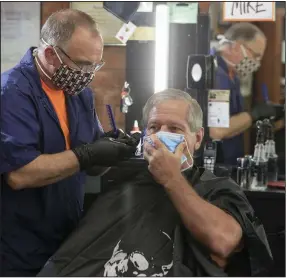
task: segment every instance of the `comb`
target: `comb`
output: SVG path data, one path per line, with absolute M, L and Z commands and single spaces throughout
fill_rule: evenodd
M 113 131 L 114 131 L 115 134 L 117 134 L 118 130 L 116 126 L 115 120 L 113 114 L 112 110 L 111 105 L 107 104 L 106 107 L 110 123 L 111 126 Z
M 263 83 L 261 86 L 262 96 L 264 101 L 267 102 L 269 101 L 268 90 L 267 85 Z

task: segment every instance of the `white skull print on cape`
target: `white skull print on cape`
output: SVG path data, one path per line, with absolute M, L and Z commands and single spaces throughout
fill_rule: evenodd
M 171 253 L 164 256 L 165 257 L 170 257 L 169 262 L 163 262 L 163 257 L 159 256 L 161 253 L 151 255 L 150 253 L 148 256 L 143 252 L 135 247 L 134 251 L 130 252 L 126 250 L 124 245 L 121 239 L 117 244 L 113 251 L 112 257 L 109 260 L 105 265 L 104 277 L 121 277 L 130 276 L 155 277 L 162 277 L 167 276 L 173 265 L 172 252 L 173 248 L 173 244 L 171 239 L 169 235 L 162 231 L 160 232 L 167 240 L 166 244 L 171 246 L 169 246 L 166 251 Z

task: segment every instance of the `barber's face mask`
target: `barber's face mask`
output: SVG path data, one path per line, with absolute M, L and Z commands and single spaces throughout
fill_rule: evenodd
M 183 142 L 186 141 L 184 137 L 184 135 L 175 133 L 160 131 L 161 132 L 157 132 L 156 135 L 162 143 L 164 143 L 170 152 L 174 153 L 178 145 Z M 187 158 L 183 153 L 181 160 L 181 164 L 182 164 L 187 161 L 188 167 L 182 170 L 183 171 L 188 169 L 192 167 L 194 163 L 190 164 L 188 162 Z M 153 145 L 152 139 L 148 136 L 146 136 L 144 140 Z M 192 157 L 187 145 L 187 149 L 190 157 L 192 158 Z
M 249 58 L 247 55 L 245 47 L 242 45 L 240 45 L 242 53 L 243 53 L 244 57 L 236 66 L 235 64 L 235 69 L 237 73 L 240 77 L 245 77 L 255 72 L 259 69 L 260 65 L 260 61 L 253 59 Z
M 63 63 L 62 59 L 61 58 L 58 54 L 55 48 L 53 47 L 56 54 L 61 64 L 60 66 L 55 72 L 51 78 L 42 68 L 39 64 L 36 57 L 36 61 L 38 65 L 47 78 L 51 80 L 55 86 L 64 91 L 66 94 L 71 95 L 77 95 L 84 89 L 88 86 L 93 79 L 95 75 L 95 71 L 89 72 L 84 72 L 80 70 L 75 69 Z M 48 45 L 45 41 L 43 42 Z
M 227 63 L 234 67 L 238 75 L 242 78 L 246 77 L 259 69 L 260 65 L 261 65 L 259 60 L 256 60 L 248 57 L 245 47 L 242 45 L 240 45 L 241 50 L 244 57 L 238 64 L 235 64 L 226 59 L 224 59 Z M 225 38 L 226 37 L 222 35 L 218 35 L 217 37 L 219 40 L 219 45 L 224 45 L 222 44 L 229 43 L 231 44 L 235 42 L 233 42 Z

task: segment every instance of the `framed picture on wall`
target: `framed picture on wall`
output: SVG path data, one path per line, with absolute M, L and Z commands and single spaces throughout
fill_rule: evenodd
M 218 26 L 221 27 L 228 29 L 232 24 L 232 22 L 229 22 L 223 21 L 223 10 L 224 6 L 223 8 L 224 3 L 222 2 L 217 2 L 218 6 L 219 4 L 218 21 Z
M 71 8 L 80 10 L 88 14 L 95 19 L 97 23 L 103 37 L 104 43 L 106 45 L 120 45 L 124 46 L 125 44 L 123 43 L 115 37 L 118 32 L 121 28 L 123 26 L 124 22 L 108 11 L 103 7 L 103 2 L 80 2 L 71 2 Z

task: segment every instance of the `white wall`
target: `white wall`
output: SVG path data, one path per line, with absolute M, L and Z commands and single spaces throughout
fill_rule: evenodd
M 1 2 L 1 73 L 8 69 L 12 67 L 18 63 L 22 57 L 31 46 L 37 46 L 40 38 L 40 20 L 41 6 L 40 2 Z

